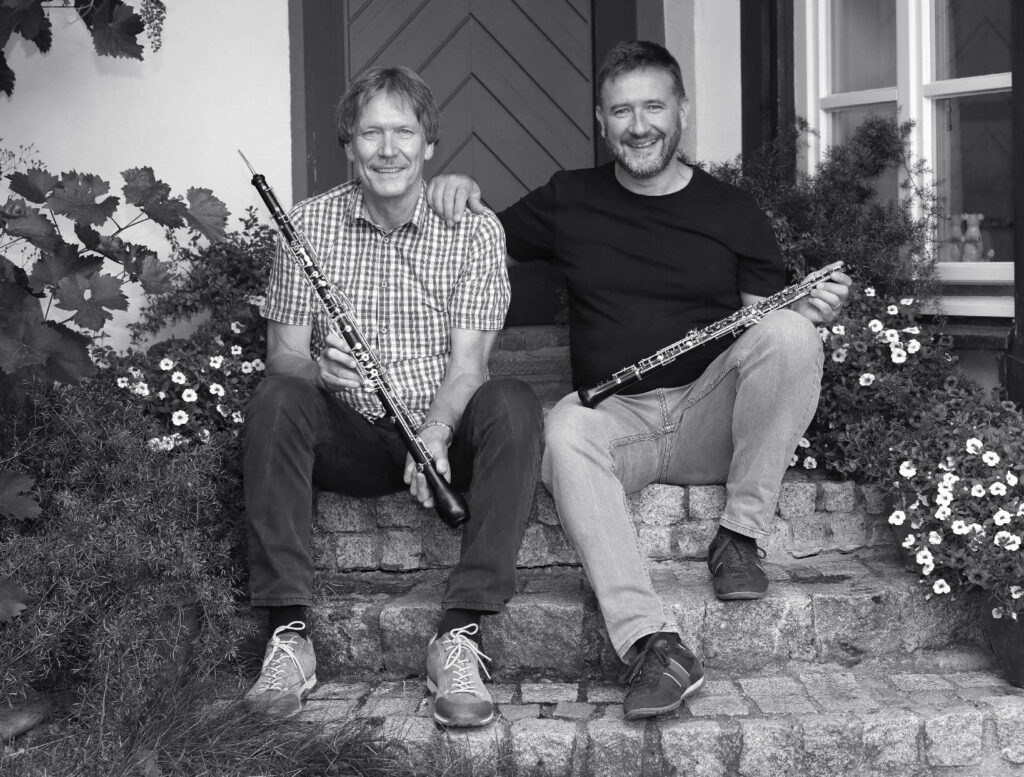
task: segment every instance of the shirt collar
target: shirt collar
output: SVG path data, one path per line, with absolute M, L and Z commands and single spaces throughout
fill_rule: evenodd
M 350 225 L 358 220 L 362 220 L 374 227 L 378 228 L 367 211 L 361 184 L 357 181 L 353 189 L 353 194 L 348 207 L 347 220 Z M 429 208 L 425 197 L 426 183 L 421 181 L 419 195 L 411 217 L 402 224 L 394 228 L 399 229 L 407 224 L 412 226 L 418 232 L 422 230 Z

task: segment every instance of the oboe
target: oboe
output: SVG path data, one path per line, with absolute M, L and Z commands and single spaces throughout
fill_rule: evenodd
M 594 387 L 579 389 L 578 395 L 583 405 L 592 409 L 608 397 L 637 382 L 653 372 L 673 362 L 677 357 L 710 341 L 756 324 L 769 312 L 786 306 L 806 296 L 820 283 L 842 268 L 844 262 L 838 261 L 809 274 L 803 280 L 753 304 L 742 308 L 729 316 L 699 330 L 692 330 L 679 340 L 632 365 L 624 368 L 615 373 L 606 381 Z
M 443 522 L 454 528 L 469 519 L 469 508 L 463 498 L 437 471 L 431 454 L 417 434 L 408 418 L 408 411 L 389 379 L 384 367 L 358 327 L 351 302 L 343 292 L 327 280 L 308 240 L 293 224 L 280 205 L 263 175 L 257 173 L 243 154 L 239 152 L 253 176 L 251 182 L 267 206 L 291 257 L 300 267 L 327 316 L 332 329 L 344 338 L 357 362 L 357 369 L 362 379 L 372 387 L 386 414 L 392 419 L 419 472 L 423 474 L 433 496 L 437 513 Z

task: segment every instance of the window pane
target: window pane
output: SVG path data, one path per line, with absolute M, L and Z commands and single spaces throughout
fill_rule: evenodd
M 857 128 L 870 116 L 878 116 L 889 119 L 895 119 L 897 115 L 897 108 L 895 103 L 877 103 L 836 111 L 831 113 L 833 123 L 832 128 L 833 143 L 838 145 L 849 139 Z M 889 168 L 880 175 L 876 185 L 876 199 L 882 202 L 888 202 L 896 199 L 899 193 L 898 182 L 898 170 L 894 168 Z
M 896 27 L 895 0 L 831 0 L 832 74 L 832 93 L 896 86 Z
M 936 124 L 937 156 L 935 168 L 943 212 L 948 216 L 940 220 L 939 239 L 939 257 L 941 261 L 1013 261 L 1012 138 L 1012 93 L 999 93 L 947 99 L 936 101 Z
M 1011 0 L 936 0 L 935 10 L 936 50 L 936 79 L 941 80 L 1009 72 L 1011 68 Z

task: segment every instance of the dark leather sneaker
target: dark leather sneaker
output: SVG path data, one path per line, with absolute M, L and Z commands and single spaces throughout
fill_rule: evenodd
M 713 539 L 708 551 L 708 565 L 711 572 L 714 592 L 719 600 L 740 600 L 759 599 L 764 597 L 768 588 L 768 578 L 760 563 L 765 554 L 757 545 L 755 540 L 719 531 Z
M 620 679 L 630 686 L 623 703 L 624 719 L 633 720 L 656 716 L 677 709 L 684 699 L 698 689 L 704 681 L 704 671 L 702 662 L 674 633 L 660 632 L 650 636 L 646 644 Z

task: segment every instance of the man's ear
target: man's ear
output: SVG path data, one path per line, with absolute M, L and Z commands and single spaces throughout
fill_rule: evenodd
M 690 110 L 690 103 L 688 99 L 685 99 L 681 102 L 679 110 L 681 126 L 684 130 L 687 126 L 687 121 Z
M 600 134 L 602 138 L 606 137 L 605 131 L 605 127 L 602 113 L 600 103 L 595 108 L 595 117 L 598 123 L 600 130 Z
M 435 146 L 437 144 L 431 143 L 427 143 L 424 154 L 424 160 L 429 160 L 433 157 Z
M 343 143 L 342 145 L 345 151 L 347 159 L 350 163 L 355 161 L 351 147 L 351 142 Z

